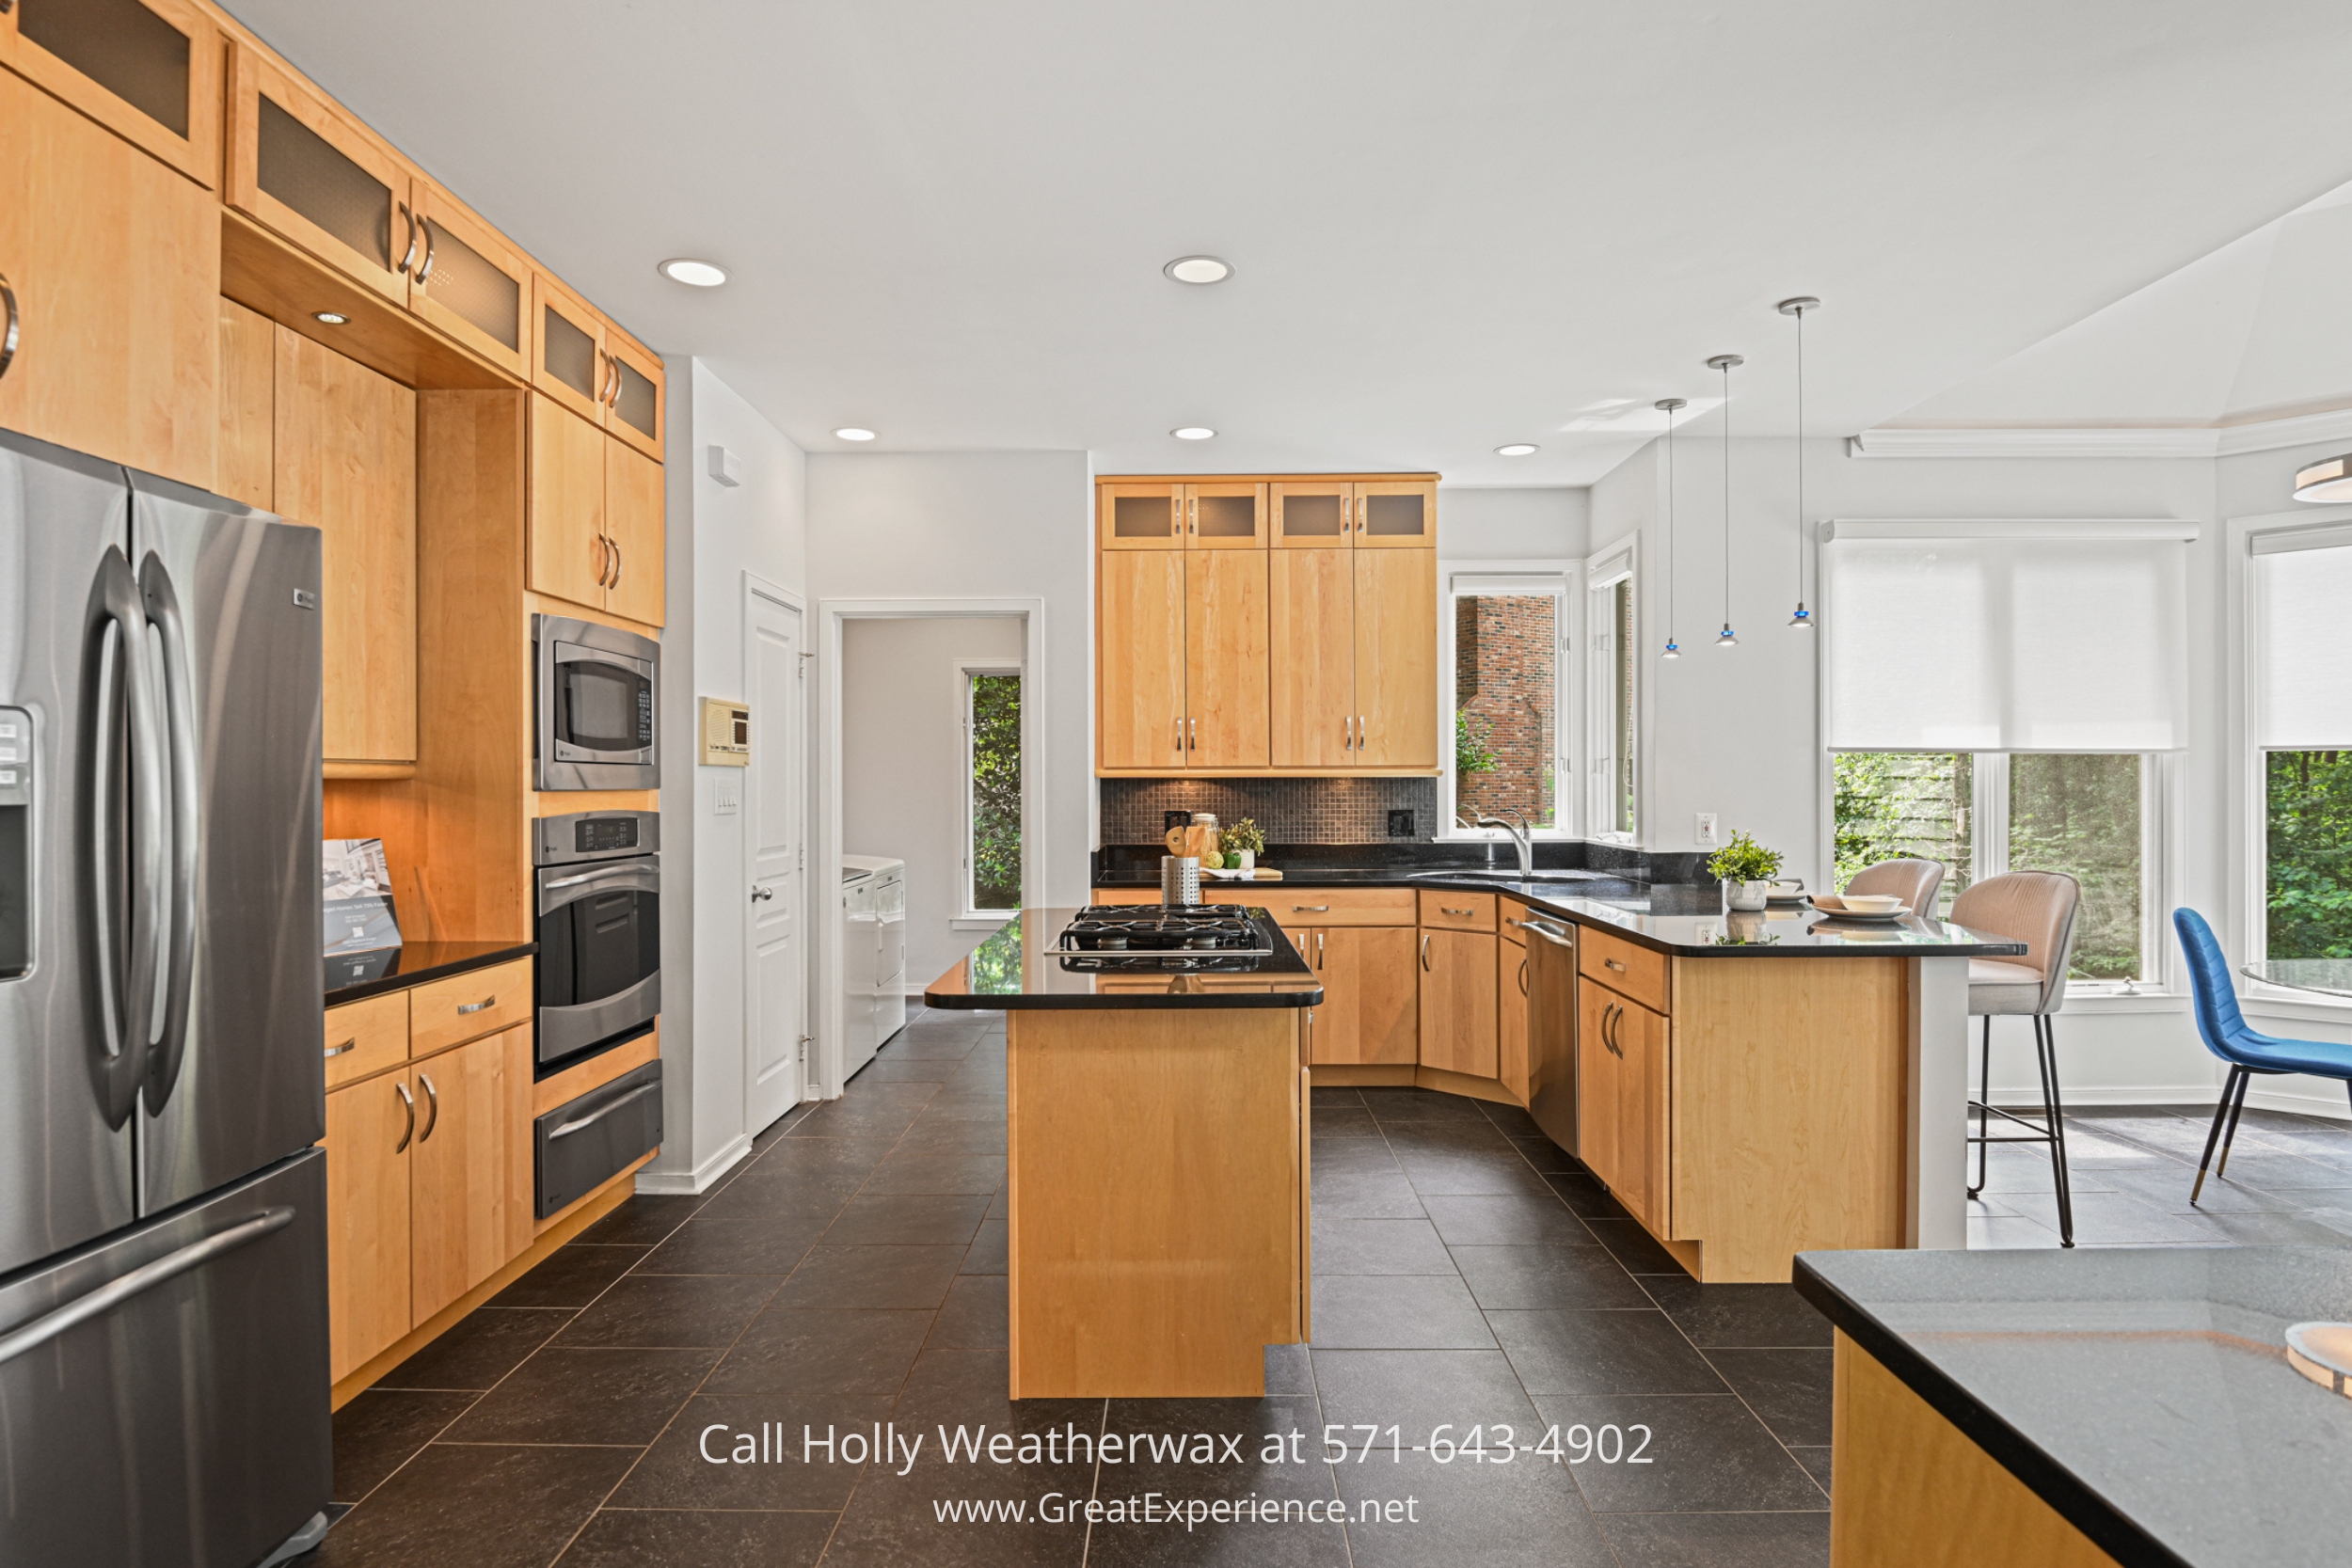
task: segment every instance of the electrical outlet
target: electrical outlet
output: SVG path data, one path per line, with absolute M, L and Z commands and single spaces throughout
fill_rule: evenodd
M 1192 814 L 1188 811 L 1169 810 L 1163 813 L 1163 833 L 1189 827 Z
M 1697 845 L 1702 847 L 1719 847 L 1718 814 L 1707 813 L 1695 814 L 1695 824 L 1694 834 Z
M 1391 838 L 1412 838 L 1416 836 L 1414 809 L 1391 809 L 1387 813 L 1388 835 Z

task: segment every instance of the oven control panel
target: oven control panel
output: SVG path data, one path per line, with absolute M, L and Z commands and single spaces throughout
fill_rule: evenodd
M 534 819 L 533 864 L 545 866 L 640 855 L 659 851 L 659 816 L 657 813 L 631 811 L 598 811 L 545 816 Z

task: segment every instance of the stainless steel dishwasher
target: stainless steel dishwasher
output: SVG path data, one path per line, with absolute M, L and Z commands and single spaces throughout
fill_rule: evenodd
M 1568 923 L 1531 915 L 1522 924 L 1528 938 L 1528 1011 L 1530 1079 L 1529 1112 L 1551 1141 L 1573 1155 L 1578 1153 L 1577 960 L 1575 929 Z

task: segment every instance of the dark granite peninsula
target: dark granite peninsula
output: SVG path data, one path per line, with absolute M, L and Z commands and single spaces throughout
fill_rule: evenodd
M 2124 1565 L 2130 1568 L 2314 1568 L 2345 1562 L 2352 1535 L 2352 1402 L 2290 1366 L 2283 1334 L 2292 1323 L 2352 1319 L 2352 1251 L 2311 1248 L 2081 1249 L 2074 1252 L 1813 1253 L 1799 1259 L 1796 1288 L 1836 1325 L 1832 1560 L 1840 1563 Z
M 1263 908 L 1186 917 L 1135 908 L 1105 918 L 1074 909 L 1030 908 L 929 987 L 929 1007 L 1006 1009 L 1010 1397 L 1043 1398 L 1263 1396 L 1264 1346 L 1308 1338 L 1308 1039 L 1322 984 Z
M 326 1004 L 329 1007 L 532 956 L 538 950 L 535 941 L 451 941 L 447 942 L 410 942 L 397 948 L 326 957 L 324 979 Z

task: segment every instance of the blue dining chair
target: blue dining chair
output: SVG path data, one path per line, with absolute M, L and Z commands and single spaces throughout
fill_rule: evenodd
M 2190 1200 L 2197 1201 L 2218 1139 L 2221 1162 L 2213 1174 L 2222 1177 L 2251 1075 L 2296 1073 L 2343 1080 L 2352 1097 L 2352 1045 L 2270 1037 L 2250 1029 L 2239 1009 L 2230 966 L 2206 921 L 2193 910 L 2183 908 L 2174 911 L 2173 921 L 2188 962 L 2199 1030 L 2206 1048 L 2231 1067 L 2208 1137 Z

